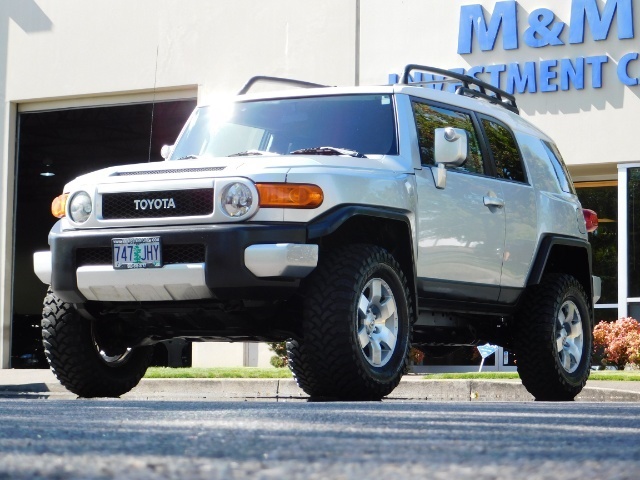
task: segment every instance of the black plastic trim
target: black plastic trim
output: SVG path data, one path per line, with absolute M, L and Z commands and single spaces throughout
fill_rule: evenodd
M 492 85 L 484 82 L 468 75 L 461 74 L 451 71 L 423 65 L 411 64 L 405 66 L 403 74 L 400 80 L 401 84 L 409 85 L 409 76 L 411 72 L 415 70 L 433 73 L 458 80 L 464 85 L 456 89 L 456 94 L 472 97 L 482 98 L 502 107 L 514 113 L 519 114 L 519 110 L 517 106 L 515 97 L 511 94 Z M 477 89 L 470 88 L 470 85 L 475 85 Z M 487 91 L 491 92 L 494 94 L 490 96 Z
M 549 257 L 551 251 L 554 245 L 561 245 L 585 249 L 588 256 L 588 260 L 589 274 L 592 275 L 591 246 L 587 240 L 571 237 L 553 234 L 546 234 L 541 240 L 534 258 L 535 258 L 526 285 L 536 285 L 541 282 Z
M 504 315 L 512 313 L 515 309 L 517 299 L 521 290 L 515 295 L 515 302 L 514 295 L 509 295 L 509 302 L 502 302 L 498 300 L 502 290 L 499 285 L 489 285 L 457 281 L 427 278 L 418 278 L 419 310 L 457 312 L 455 313 Z
M 52 254 L 52 286 L 57 295 L 65 301 L 72 303 L 82 303 L 86 301 L 77 288 L 76 271 L 76 249 L 83 248 L 110 247 L 112 238 L 144 236 L 160 236 L 164 245 L 195 244 L 199 243 L 205 245 L 205 282 L 218 299 L 240 298 L 286 298 L 292 294 L 300 283 L 298 279 L 265 279 L 254 276 L 244 265 L 244 252 L 247 247 L 254 244 L 297 243 L 306 244 L 306 226 L 302 224 L 238 224 L 156 227 L 142 229 L 136 228 L 121 228 L 90 230 L 61 231 L 59 222 L 54 226 L 49 235 L 49 243 Z
M 327 212 L 310 223 L 307 228 L 309 241 L 329 235 L 337 230 L 349 219 L 358 216 L 364 216 L 390 219 L 405 222 L 410 229 L 411 223 L 409 217 L 412 213 L 407 210 L 384 207 L 375 207 L 359 205 L 343 205 Z
M 268 76 L 254 76 L 248 80 L 238 93 L 237 95 L 243 95 L 247 93 L 251 88 L 255 84 L 259 82 L 266 82 L 281 83 L 298 87 L 304 88 L 308 88 L 327 87 L 327 86 L 310 82 L 280 77 Z

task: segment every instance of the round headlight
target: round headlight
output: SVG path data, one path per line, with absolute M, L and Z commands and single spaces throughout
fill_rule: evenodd
M 247 214 L 251 208 L 253 201 L 252 192 L 249 187 L 241 183 L 234 183 L 225 187 L 222 193 L 222 206 L 225 213 L 230 217 L 237 218 Z
M 92 203 L 89 194 L 85 192 L 79 192 L 74 195 L 69 203 L 69 213 L 71 220 L 77 223 L 84 223 L 89 217 L 92 211 Z

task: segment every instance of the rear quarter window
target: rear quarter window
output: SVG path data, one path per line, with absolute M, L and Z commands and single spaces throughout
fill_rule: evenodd
M 562 191 L 555 170 L 549 157 L 547 147 L 540 138 L 535 136 L 518 132 L 516 136 L 522 156 L 527 166 L 527 172 L 529 176 L 529 181 L 534 185 L 537 190 L 553 193 L 561 193 Z
M 558 150 L 555 144 L 546 141 L 542 141 L 543 148 L 544 147 L 562 191 L 569 193 L 576 194 L 570 175 Z
M 526 177 L 524 168 L 516 140 L 510 130 L 503 125 L 486 117 L 482 119 L 482 125 L 489 143 L 490 150 L 492 155 L 498 177 L 507 180 L 526 183 Z

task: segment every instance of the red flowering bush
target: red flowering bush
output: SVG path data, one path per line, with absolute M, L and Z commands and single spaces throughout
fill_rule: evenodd
M 410 359 L 414 365 L 421 365 L 424 359 L 425 355 L 425 353 L 419 349 L 415 348 L 416 347 L 411 347 L 410 354 L 409 353 Z
M 594 327 L 594 354 L 593 359 L 595 364 L 615 366 L 621 370 L 628 363 L 640 365 L 640 323 L 636 320 L 632 318 L 623 318 L 612 322 L 601 321 Z

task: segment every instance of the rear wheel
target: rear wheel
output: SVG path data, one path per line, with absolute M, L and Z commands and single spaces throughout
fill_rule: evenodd
M 408 364 L 412 311 L 407 280 L 396 260 L 385 249 L 369 245 L 356 245 L 340 248 L 324 254 L 320 264 L 310 277 L 307 286 L 303 318 L 304 338 L 291 346 L 292 369 L 300 386 L 311 396 L 330 397 L 348 400 L 378 400 L 387 395 L 397 386 Z
M 153 352 L 152 347 L 139 347 L 133 348 L 119 347 L 113 342 L 108 341 L 96 326 L 95 322 L 80 317 L 73 305 L 63 302 L 50 289 L 44 301 L 42 331 L 45 354 L 53 372 L 61 383 L 70 391 L 82 397 L 117 397 L 129 391 L 137 385 L 149 366 Z
M 581 285 L 574 277 L 564 274 L 551 274 L 544 277 L 540 284 L 530 288 L 520 311 L 514 333 L 518 370 L 524 386 L 538 400 L 558 401 L 571 400 L 582 390 L 590 374 L 592 343 L 592 325 L 589 306 L 585 292 Z

